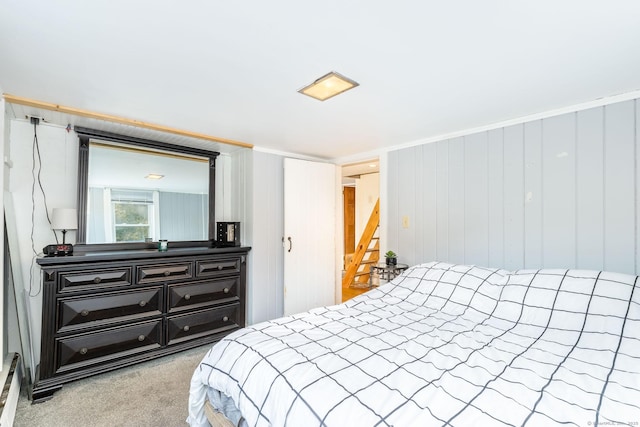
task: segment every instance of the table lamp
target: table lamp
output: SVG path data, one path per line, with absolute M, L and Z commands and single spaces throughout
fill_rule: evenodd
M 61 230 L 63 235 L 63 240 L 62 244 L 49 245 L 44 248 L 45 255 L 50 256 L 56 256 L 69 255 L 73 253 L 73 246 L 70 244 L 66 244 L 66 232 L 69 230 L 77 230 L 77 210 L 72 208 L 54 208 L 52 212 L 51 224 L 52 230 Z

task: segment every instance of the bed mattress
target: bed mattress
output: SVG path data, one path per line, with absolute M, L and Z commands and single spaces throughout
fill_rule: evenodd
M 265 322 L 234 332 L 212 347 L 194 373 L 191 385 L 188 422 L 193 426 L 208 426 L 202 407 L 213 391 L 231 402 L 236 422 L 242 417 L 248 426 L 435 426 L 594 425 L 640 425 L 640 291 L 636 276 L 594 271 L 568 270 L 524 270 L 509 272 L 504 270 L 433 262 L 412 267 L 391 282 L 347 302 Z

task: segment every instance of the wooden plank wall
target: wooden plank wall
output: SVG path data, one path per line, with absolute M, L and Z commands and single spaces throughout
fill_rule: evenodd
M 284 312 L 284 295 L 283 248 L 281 240 L 284 233 L 284 202 L 283 198 L 284 176 L 283 164 L 284 160 L 282 156 L 253 150 L 251 154 L 252 158 L 252 165 L 247 165 L 248 170 L 252 170 L 250 182 L 251 206 L 247 208 L 252 212 L 251 227 L 246 242 L 253 247 L 249 254 L 249 260 L 250 264 L 248 282 L 248 323 L 252 324 L 282 316 Z
M 639 245 L 640 217 L 637 198 L 640 190 L 639 151 L 640 116 L 638 100 L 631 100 L 451 139 L 392 151 L 388 154 L 387 201 L 383 201 L 388 227 L 386 248 L 398 253 L 401 262 L 412 264 L 434 260 L 508 268 L 574 268 L 606 270 L 638 274 L 640 263 Z M 402 228 L 402 222 L 404 216 L 409 218 L 409 228 Z

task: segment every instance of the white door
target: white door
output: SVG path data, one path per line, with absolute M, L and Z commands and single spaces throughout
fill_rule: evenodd
M 316 307 L 335 304 L 335 265 L 336 183 L 336 166 L 331 164 L 284 158 L 284 227 L 285 233 L 283 241 L 284 255 L 284 315 L 290 315 Z

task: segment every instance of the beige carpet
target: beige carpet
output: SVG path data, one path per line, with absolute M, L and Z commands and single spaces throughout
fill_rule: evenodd
M 24 386 L 18 403 L 14 427 L 74 427 L 78 426 L 105 427 L 132 426 L 185 427 L 186 423 L 189 385 L 192 373 L 210 346 L 204 346 L 119 370 L 66 384 L 49 401 L 33 405 L 27 398 Z

